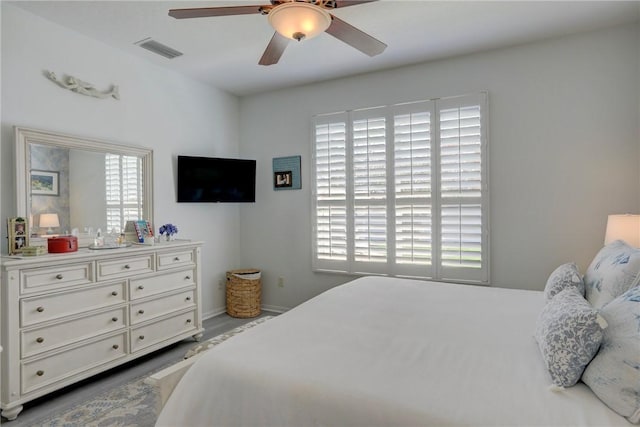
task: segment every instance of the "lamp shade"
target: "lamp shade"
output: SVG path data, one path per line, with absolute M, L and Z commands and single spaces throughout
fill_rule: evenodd
M 271 10 L 268 15 L 268 19 L 273 28 L 281 35 L 287 38 L 300 41 L 302 38 L 309 39 L 325 31 L 331 23 L 331 18 L 328 12 L 320 7 L 309 3 L 295 2 L 290 2 L 278 5 Z
M 60 226 L 58 214 L 54 213 L 45 213 L 40 215 L 39 226 L 40 227 L 44 228 L 45 227 L 49 228 L 54 227 L 58 227 Z
M 616 240 L 622 240 L 631 246 L 636 247 L 640 247 L 640 215 L 622 214 L 620 215 L 609 215 L 608 218 L 604 244 L 606 245 Z

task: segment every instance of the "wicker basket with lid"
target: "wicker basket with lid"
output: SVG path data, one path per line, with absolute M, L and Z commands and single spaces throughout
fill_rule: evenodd
M 260 270 L 254 269 L 244 269 L 240 270 L 231 270 L 226 273 L 226 311 L 230 316 L 238 318 L 247 318 L 259 316 L 261 312 L 261 283 Z

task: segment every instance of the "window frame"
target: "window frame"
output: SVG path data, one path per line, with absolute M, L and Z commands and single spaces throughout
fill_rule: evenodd
M 317 115 L 312 118 L 311 139 L 312 143 L 311 172 L 312 271 L 359 275 L 368 274 L 418 278 L 447 282 L 489 283 L 490 249 L 490 237 L 489 230 L 490 218 L 488 134 L 488 93 L 484 91 L 472 94 L 404 103 L 385 106 Z M 430 115 L 430 197 L 412 196 L 408 199 L 428 201 L 426 205 L 415 206 L 431 206 L 431 231 L 431 264 L 397 264 L 396 259 L 396 230 L 395 153 L 395 127 L 394 118 L 400 114 L 409 114 L 427 110 Z M 354 245 L 355 236 L 354 223 L 354 211 L 358 203 L 354 194 L 354 176 L 353 129 L 355 119 L 375 117 L 385 117 L 386 153 L 386 243 L 387 255 L 386 262 L 361 262 L 355 260 Z M 448 108 L 463 108 L 470 106 L 478 106 L 480 115 L 480 164 L 481 188 L 479 198 L 466 197 L 452 198 L 442 196 L 440 153 L 440 112 Z M 442 262 L 442 243 L 441 239 L 443 199 L 452 201 L 461 206 L 480 203 L 481 257 L 479 268 L 444 266 Z M 317 127 L 336 123 L 341 120 L 345 123 L 344 147 L 346 174 L 344 199 L 329 203 L 318 199 Z M 318 255 L 318 207 L 332 204 L 346 207 L 346 260 L 321 259 Z

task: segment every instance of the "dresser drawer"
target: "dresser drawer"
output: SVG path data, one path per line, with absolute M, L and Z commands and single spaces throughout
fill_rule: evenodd
M 22 379 L 22 393 L 27 393 L 60 380 L 67 379 L 82 372 L 122 357 L 126 356 L 127 332 L 89 342 L 75 348 L 44 358 L 22 363 L 21 369 Z
M 193 269 L 187 269 L 175 272 L 165 273 L 158 275 L 137 279 L 130 280 L 130 298 L 133 300 L 177 289 L 195 284 L 195 273 Z
M 160 270 L 165 270 L 165 269 L 195 265 L 194 256 L 194 252 L 191 250 L 184 250 L 186 251 L 174 252 L 162 253 L 158 253 L 157 258 L 157 269 Z
M 131 351 L 132 353 L 161 342 L 176 336 L 196 329 L 195 320 L 195 311 L 190 311 L 150 324 L 136 328 L 132 328 L 131 337 Z
M 89 311 L 126 302 L 126 282 L 122 281 L 109 284 L 65 292 L 42 296 L 37 296 L 20 299 L 20 307 L 21 327 L 35 325 L 42 322 Z
M 99 335 L 126 327 L 126 306 L 97 313 L 94 312 L 87 316 L 81 317 L 47 326 L 35 329 L 21 331 L 21 340 L 22 358 L 28 357 L 42 353 L 46 351 Z
M 137 256 L 112 260 L 97 261 L 97 267 L 98 279 L 104 279 L 127 276 L 134 274 L 146 273 L 154 270 L 154 254 L 148 254 L 150 255 Z
M 130 317 L 132 325 L 152 319 L 172 312 L 195 307 L 195 292 L 193 289 L 179 293 L 137 303 L 131 303 Z
M 94 281 L 93 267 L 93 263 L 89 262 L 63 265 L 52 267 L 25 269 L 20 272 L 21 294 L 27 294 L 51 290 L 60 289 L 71 286 L 87 284 Z

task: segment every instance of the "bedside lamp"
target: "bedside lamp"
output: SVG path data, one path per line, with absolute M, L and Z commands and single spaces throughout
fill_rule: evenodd
M 58 214 L 54 213 L 45 213 L 40 215 L 40 219 L 39 226 L 41 228 L 47 228 L 46 234 L 53 234 L 52 228 L 60 226 Z
M 606 245 L 616 240 L 622 240 L 631 246 L 636 247 L 640 247 L 640 215 L 623 214 L 621 215 L 609 215 L 608 218 L 604 244 Z

